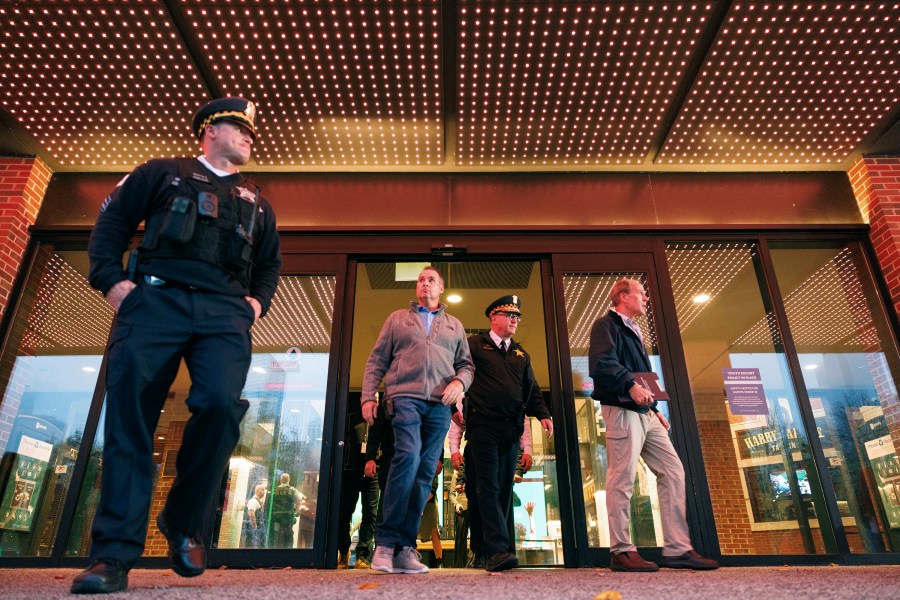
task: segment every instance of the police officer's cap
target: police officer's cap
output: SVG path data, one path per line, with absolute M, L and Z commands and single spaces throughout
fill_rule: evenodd
M 238 97 L 222 97 L 214 100 L 201 107 L 192 120 L 192 128 L 197 138 L 200 139 L 206 126 L 224 120 L 236 123 L 245 127 L 250 131 L 252 138 L 256 139 L 255 123 L 256 113 L 256 108 L 254 103 L 246 99 Z
M 494 314 L 498 312 L 504 312 L 517 314 L 521 314 L 520 310 L 521 304 L 520 298 L 516 295 L 508 295 L 497 299 L 490 304 L 485 311 L 485 315 L 490 318 Z

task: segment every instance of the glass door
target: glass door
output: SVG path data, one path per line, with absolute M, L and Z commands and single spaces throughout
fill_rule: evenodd
M 254 344 L 253 357 L 243 395 L 252 405 L 243 420 L 241 436 L 224 479 L 214 523 L 212 547 L 221 550 L 265 550 L 264 558 L 255 552 L 222 552 L 220 563 L 237 566 L 257 565 L 323 566 L 329 498 L 331 453 L 327 451 L 334 413 L 338 366 L 340 362 L 341 299 L 346 259 L 342 254 L 311 259 L 286 255 L 283 272 L 296 274 L 282 276 L 269 313 L 252 330 Z
M 514 337 L 530 354 L 537 381 L 552 412 L 550 387 L 551 371 L 547 341 L 548 320 L 545 316 L 545 278 L 550 278 L 546 263 L 529 260 L 503 261 L 478 261 L 467 257 L 467 261 L 374 262 L 360 261 L 356 267 L 351 350 L 345 421 L 352 423 L 354 411 L 359 411 L 359 400 L 366 363 L 385 320 L 393 311 L 406 308 L 415 300 L 415 282 L 423 266 L 433 266 L 442 274 L 445 290 L 440 301 L 448 305 L 447 312 L 462 321 L 467 336 L 483 334 L 490 329 L 490 322 L 484 313 L 486 306 L 499 297 L 513 293 L 521 298 L 523 318 Z M 563 564 L 563 541 L 559 473 L 564 472 L 557 464 L 557 433 L 550 439 L 535 419 L 529 420 L 533 463 L 530 469 L 516 477 L 511 512 L 511 524 L 516 553 L 522 565 L 550 566 Z M 442 556 L 443 568 L 470 566 L 468 528 L 465 512 L 464 487 L 459 484 L 461 473 L 454 471 L 448 438 L 445 443 L 443 470 L 438 473 L 436 533 L 420 530 L 418 547 L 426 562 L 435 565 L 437 556 Z M 350 527 L 354 543 L 364 507 L 350 478 L 359 476 L 345 456 L 342 491 L 352 495 L 347 500 L 357 505 L 353 515 L 338 527 Z M 353 567 L 356 558 L 352 545 L 348 562 Z
M 608 463 L 606 451 L 606 425 L 601 414 L 599 403 L 592 399 L 593 383 L 589 373 L 588 356 L 591 329 L 597 319 L 607 314 L 611 306 L 610 291 L 618 279 L 627 278 L 641 281 L 650 298 L 647 315 L 635 318 L 642 330 L 644 346 L 661 387 L 666 391 L 673 376 L 668 360 L 653 258 L 652 253 L 611 254 L 553 256 L 563 398 L 567 420 L 566 427 L 571 437 L 566 449 L 571 457 L 569 477 L 573 482 L 581 481 L 581 489 L 572 488 L 573 521 L 580 565 L 607 564 L 610 545 L 605 482 Z M 657 548 L 663 545 L 659 498 L 655 476 L 640 459 L 636 475 L 631 503 L 631 533 L 634 544 L 640 548 Z M 669 401 L 659 401 L 659 409 L 673 425 L 670 435 L 676 435 L 677 419 L 671 415 Z
M 323 450 L 323 431 L 329 431 L 340 345 L 331 342 L 340 338 L 341 309 L 336 299 L 343 295 L 344 255 L 317 256 L 315 260 L 286 254 L 281 279 L 268 314 L 252 327 L 253 357 L 242 396 L 251 405 L 241 424 L 241 435 L 223 479 L 215 509 L 208 514 L 201 532 L 208 550 L 209 566 L 323 566 L 326 511 L 318 508 L 326 505 L 331 455 Z M 183 361 L 161 413 L 155 436 L 154 451 L 155 477 L 144 563 L 166 565 L 167 544 L 154 521 L 175 478 L 175 462 L 190 413 L 185 402 L 191 383 Z M 86 557 L 90 542 L 90 524 L 99 499 L 99 483 L 102 473 L 103 426 L 97 427 L 75 513 L 77 517 L 66 545 L 66 557 Z M 287 510 L 280 510 L 275 495 L 287 489 L 292 500 Z

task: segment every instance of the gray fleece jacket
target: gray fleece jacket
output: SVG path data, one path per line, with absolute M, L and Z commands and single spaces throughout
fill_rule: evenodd
M 430 335 L 427 335 L 415 302 L 411 302 L 408 309 L 395 311 L 386 320 L 366 365 L 361 396 L 361 404 L 374 401 L 376 392 L 383 378 L 385 383 L 385 393 L 388 398 L 407 397 L 431 401 L 441 402 L 441 395 L 448 384 L 455 379 L 461 382 L 465 391 L 471 385 L 474 374 L 474 366 L 463 326 L 459 320 L 445 313 L 446 305 L 441 305 L 433 320 Z

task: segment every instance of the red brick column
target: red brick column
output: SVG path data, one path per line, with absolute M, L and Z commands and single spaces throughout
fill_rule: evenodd
M 44 197 L 51 175 L 49 168 L 37 158 L 0 158 L 0 317 L 4 313 L 10 297 L 12 286 L 19 269 L 28 241 L 28 227 L 34 224 Z
M 870 237 L 885 279 L 894 306 L 900 313 L 900 157 L 884 157 L 880 158 L 860 158 L 847 172 L 864 220 L 870 224 Z M 889 381 L 876 381 L 877 391 L 895 449 L 900 453 L 900 406 L 894 385 Z

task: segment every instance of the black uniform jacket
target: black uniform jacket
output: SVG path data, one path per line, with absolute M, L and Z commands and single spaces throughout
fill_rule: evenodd
M 91 263 L 89 277 L 91 285 L 105 294 L 113 285 L 128 278 L 123 266 L 123 254 L 128 250 L 129 244 L 139 225 L 155 212 L 164 209 L 174 187 L 178 185 L 181 173 L 178 159 L 153 159 L 139 166 L 120 182 L 104 201 L 90 239 L 88 251 Z M 142 273 L 156 276 L 168 281 L 229 295 L 254 297 L 261 303 L 263 316 L 268 309 L 277 286 L 281 261 L 280 248 L 274 213 L 269 203 L 262 196 L 258 200 L 258 214 L 254 229 L 251 278 L 249 290 L 224 269 L 208 263 L 195 260 L 155 259 L 141 266 Z M 194 158 L 192 170 L 224 187 L 236 186 L 246 180 L 239 173 L 220 178 Z
M 475 377 L 465 396 L 466 424 L 514 423 L 521 429 L 525 415 L 545 419 L 552 418 L 535 379 L 530 356 L 516 341 L 510 339 L 510 349 L 505 353 L 498 348 L 488 333 L 470 335 L 468 341 L 475 368 Z
M 589 359 L 589 372 L 594 384 L 592 398 L 604 405 L 609 405 L 644 413 L 650 410 L 656 411 L 657 402 L 644 406 L 639 406 L 629 396 L 628 391 L 634 383 L 633 373 L 652 372 L 651 364 L 643 345 L 634 331 L 625 324 L 621 315 L 611 309 L 607 315 L 598 319 L 592 327 L 590 336 Z

